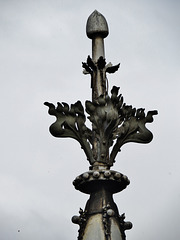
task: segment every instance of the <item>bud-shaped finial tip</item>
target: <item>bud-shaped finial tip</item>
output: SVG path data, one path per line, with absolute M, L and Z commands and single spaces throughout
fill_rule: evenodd
M 91 39 L 95 38 L 94 37 L 94 36 L 99 35 L 103 37 L 103 38 L 107 37 L 109 33 L 108 26 L 107 22 L 104 16 L 96 10 L 89 16 L 89 17 L 87 21 L 86 30 L 87 36 Z

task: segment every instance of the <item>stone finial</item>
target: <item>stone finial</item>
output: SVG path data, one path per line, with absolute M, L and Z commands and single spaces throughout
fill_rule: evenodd
M 108 26 L 107 22 L 104 16 L 96 10 L 89 16 L 89 17 L 87 21 L 86 30 L 86 31 L 88 38 L 93 39 L 95 35 L 96 36 L 99 35 L 105 38 L 107 37 L 109 33 Z

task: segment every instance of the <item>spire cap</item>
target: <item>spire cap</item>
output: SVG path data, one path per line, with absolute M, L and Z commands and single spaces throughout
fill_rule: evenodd
M 104 16 L 96 10 L 89 16 L 89 17 L 87 21 L 86 29 L 86 33 L 88 37 L 88 38 L 92 39 L 96 37 L 94 36 L 98 36 L 96 35 L 103 37 L 101 38 L 106 38 L 108 36 L 109 32 L 108 25 L 106 20 Z

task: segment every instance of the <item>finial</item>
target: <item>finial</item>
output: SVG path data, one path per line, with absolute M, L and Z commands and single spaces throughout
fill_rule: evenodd
M 68 137 L 75 139 L 79 142 L 86 155 L 87 159 L 90 163 L 92 169 L 109 168 L 112 166 L 118 153 L 123 145 L 129 142 L 146 143 L 151 142 L 153 135 L 146 127 L 146 123 L 150 123 L 153 122 L 153 115 L 157 114 L 156 110 L 148 112 L 146 116 L 144 107 L 137 109 L 132 107 L 132 105 L 126 105 L 121 94 L 119 94 L 119 87 L 114 86 L 111 91 L 111 95 L 109 97 L 106 73 L 113 73 L 117 71 L 119 67 L 119 64 L 114 66 L 110 63 L 106 64 L 104 49 L 104 39 L 108 34 L 108 26 L 106 20 L 96 9 L 89 17 L 87 21 L 87 36 L 92 39 L 92 59 L 89 55 L 86 63 L 81 63 L 86 73 L 91 74 L 92 101 L 86 101 L 86 107 L 85 109 L 80 101 L 70 105 L 64 102 L 58 103 L 56 108 L 52 103 L 44 102 L 49 108 L 49 114 L 54 116 L 58 119 L 50 126 L 50 131 L 53 136 L 65 138 Z M 85 111 L 89 114 L 88 118 L 92 124 L 92 129 L 88 128 L 85 122 L 86 118 Z
M 99 35 L 104 38 L 108 36 L 109 33 L 108 26 L 107 22 L 104 16 L 96 10 L 89 16 L 89 17 L 87 21 L 86 30 L 87 36 L 91 39 L 95 38 L 94 37 L 94 36 Z
M 97 62 L 100 57 L 101 57 L 105 58 L 104 45 L 104 38 L 108 36 L 109 31 L 107 22 L 104 16 L 96 10 L 89 16 L 89 17 L 87 21 L 86 30 L 86 31 L 88 38 L 92 39 L 92 60 L 95 62 Z
M 113 194 L 121 191 L 127 187 L 130 182 L 126 176 L 121 173 L 110 169 L 113 164 L 118 153 L 123 145 L 130 142 L 145 143 L 150 143 L 154 135 L 147 129 L 146 124 L 153 122 L 153 116 L 157 114 L 156 110 L 150 111 L 146 114 L 144 108 L 135 108 L 125 103 L 122 94 L 119 94 L 119 87 L 113 86 L 109 96 L 107 77 L 107 73 L 112 74 L 118 70 L 120 64 L 114 66 L 110 63 L 106 64 L 104 45 L 104 38 L 108 36 L 108 26 L 106 20 L 96 9 L 89 17 L 87 21 L 86 30 L 87 36 L 92 40 L 92 58 L 88 56 L 87 61 L 82 63 L 85 75 L 89 73 L 91 77 L 92 101 L 86 101 L 84 107 L 80 101 L 70 105 L 64 102 L 58 102 L 56 107 L 53 103 L 45 102 L 44 104 L 49 107 L 49 114 L 55 116 L 56 120 L 50 127 L 50 132 L 54 137 L 63 138 L 69 137 L 78 141 L 86 156 L 90 164 L 89 170 L 79 176 L 74 180 L 73 184 L 77 190 L 90 195 L 89 199 L 84 210 L 80 208 L 79 215 L 72 218 L 72 222 L 79 225 L 78 236 L 78 240 L 118 240 L 126 240 L 125 230 L 132 229 L 132 223 L 125 221 L 125 214 L 119 214 L 118 209 L 113 199 Z M 86 114 L 91 123 L 90 129 L 86 123 Z

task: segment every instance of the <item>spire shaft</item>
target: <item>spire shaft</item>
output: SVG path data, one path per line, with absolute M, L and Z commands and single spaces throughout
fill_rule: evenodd
M 92 59 L 94 62 L 98 62 L 96 61 L 102 56 L 104 58 L 105 58 L 104 43 L 104 39 L 100 36 L 96 36 L 96 37 L 92 39 Z

